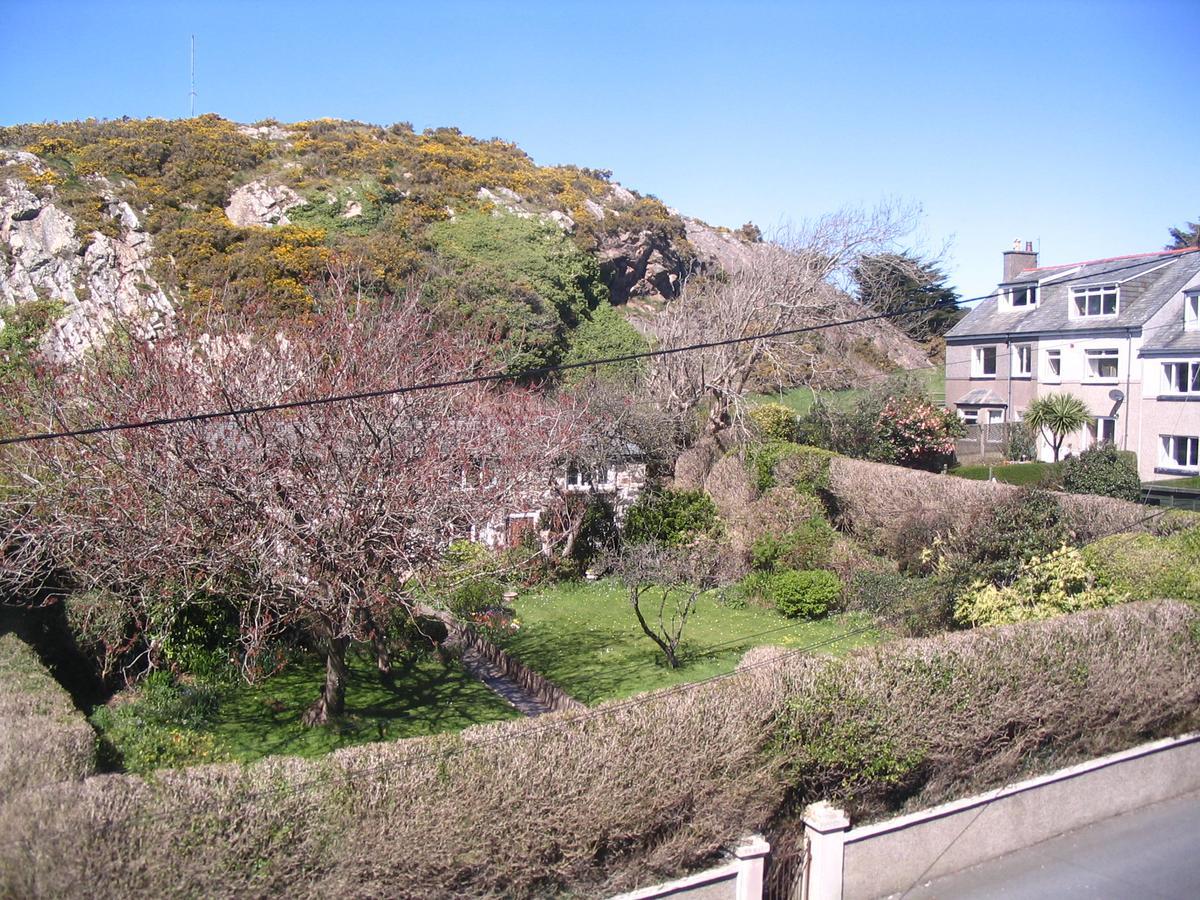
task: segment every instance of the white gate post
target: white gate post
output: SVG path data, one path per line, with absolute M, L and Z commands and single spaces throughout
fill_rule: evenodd
M 824 801 L 807 806 L 803 814 L 807 851 L 807 858 L 804 897 L 808 900 L 842 900 L 844 850 L 844 838 L 850 822 L 846 813 Z
M 735 892 L 736 900 L 762 900 L 763 894 L 765 857 L 770 851 L 770 844 L 760 836 L 755 836 L 734 851 L 737 861 L 738 872 Z

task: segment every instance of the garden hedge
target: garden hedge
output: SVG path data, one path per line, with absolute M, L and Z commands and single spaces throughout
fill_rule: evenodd
M 82 713 L 77 710 L 68 694 L 45 669 L 32 649 L 13 635 L 0 635 L 0 794 L 0 803 L 8 801 L 25 789 L 51 782 L 85 778 L 95 770 L 95 733 Z
M 529 896 L 556 893 L 598 897 L 660 880 L 711 860 L 713 852 L 760 828 L 782 844 L 794 833 L 793 812 L 811 799 L 829 798 L 865 817 L 980 789 L 1027 773 L 1195 727 L 1200 706 L 1200 612 L 1184 604 L 1150 602 L 1030 624 L 890 644 L 835 659 L 756 650 L 732 677 L 686 689 L 675 688 L 589 710 L 478 727 L 462 733 L 351 748 L 318 760 L 270 758 L 251 765 L 217 764 L 141 777 L 111 775 L 45 785 L 0 809 L 0 895 L 127 897 L 150 896 Z

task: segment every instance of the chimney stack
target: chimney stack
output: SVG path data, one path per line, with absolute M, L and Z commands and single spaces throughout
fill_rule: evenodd
M 1036 268 L 1038 255 L 1033 249 L 1032 241 L 1024 241 L 1024 249 L 1021 249 L 1022 242 L 1018 239 L 1013 241 L 1013 249 L 1003 252 L 1003 284 L 1015 280 L 1019 273 L 1025 269 Z

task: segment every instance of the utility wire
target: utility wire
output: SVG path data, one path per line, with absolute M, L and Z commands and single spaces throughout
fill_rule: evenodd
M 866 315 L 838 321 L 785 329 L 739 337 L 699 342 L 677 347 L 665 348 L 571 363 L 561 363 L 522 370 L 434 381 L 335 395 L 198 413 L 23 435 L 0 439 L 0 446 L 85 436 L 264 413 L 431 391 L 476 384 L 515 381 L 574 370 L 662 357 L 764 340 L 768 340 L 954 307 L 996 296 L 997 291 L 975 297 L 940 301 L 926 306 Z M 1104 277 L 1129 269 L 1145 267 L 1149 262 L 1143 260 L 1137 263 L 1108 270 L 1103 273 Z M 1058 285 L 1097 277 L 1088 275 L 1054 281 Z M 1200 251 L 1185 251 L 1178 256 Z

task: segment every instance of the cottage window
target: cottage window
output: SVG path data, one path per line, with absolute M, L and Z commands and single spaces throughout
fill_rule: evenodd
M 1048 382 L 1057 382 L 1061 381 L 1061 369 L 1062 353 L 1061 349 L 1049 349 L 1044 351 L 1044 357 L 1046 365 L 1046 370 L 1042 379 Z
M 1116 443 L 1116 417 L 1095 417 L 1088 424 L 1088 431 L 1089 445 L 1094 446 L 1101 443 Z
M 1174 469 L 1181 469 L 1194 470 L 1200 469 L 1200 437 L 1193 436 L 1161 435 L 1161 451 L 1160 462 L 1161 466 Z
M 1004 410 L 1001 408 L 989 408 L 987 411 L 987 420 L 988 424 L 1001 424 L 1004 420 Z
M 1115 316 L 1118 311 L 1118 288 L 1116 284 L 1109 285 L 1077 287 L 1072 289 L 1072 297 L 1075 317 L 1090 317 Z
M 1173 362 L 1163 364 L 1163 392 L 1167 394 L 1200 394 L 1200 362 Z
M 1185 330 L 1197 330 L 1200 326 L 1200 291 L 1196 291 L 1185 294 L 1184 320 L 1185 318 Z
M 975 425 L 979 423 L 979 408 L 959 408 L 958 412 L 964 424 L 969 425 Z
M 989 347 L 977 347 L 974 351 L 972 377 L 995 377 L 997 369 L 997 350 L 995 346 Z
M 1105 348 L 1101 349 L 1089 349 L 1085 351 L 1087 366 L 1087 379 L 1095 381 L 1115 381 L 1119 379 L 1119 351 L 1115 348 Z
M 1004 296 L 1010 309 L 1027 309 L 1035 307 L 1038 301 L 1038 289 L 1036 285 L 1027 285 L 1007 289 Z
M 1032 345 L 1019 345 L 1015 347 L 1015 354 L 1013 358 L 1013 371 L 1012 373 L 1014 377 L 1031 377 L 1033 370 L 1034 351 Z

